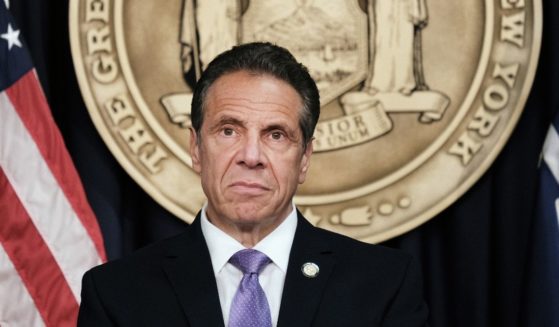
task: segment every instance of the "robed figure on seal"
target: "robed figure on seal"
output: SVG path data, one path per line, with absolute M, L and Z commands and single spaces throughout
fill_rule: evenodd
M 202 1 L 184 0 L 183 7 L 180 38 L 183 49 L 183 53 L 182 58 L 183 62 L 189 62 L 182 67 L 185 72 L 193 68 L 197 69 L 196 76 L 197 80 L 200 75 L 200 70 L 204 70 L 209 62 L 220 53 L 240 43 L 240 30 L 241 6 L 238 0 L 206 0 Z M 192 64 L 199 65 L 196 61 L 192 63 L 191 55 L 195 55 L 201 66 L 202 67 L 192 67 Z
M 398 92 L 408 95 L 416 88 L 416 65 L 421 64 L 416 57 L 421 52 L 417 50 L 416 31 L 426 25 L 428 18 L 426 4 L 426 0 L 375 0 L 369 2 L 369 17 L 374 19 L 374 35 L 371 35 L 371 44 L 370 48 L 373 53 L 373 66 L 365 83 L 365 90 L 370 93 L 383 92 Z

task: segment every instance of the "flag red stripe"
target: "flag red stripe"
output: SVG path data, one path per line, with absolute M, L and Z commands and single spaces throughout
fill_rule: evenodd
M 0 227 L 0 241 L 34 301 L 36 306 L 47 326 L 75 326 L 77 319 L 78 305 L 67 283 L 63 274 L 44 241 L 8 180 L 3 170 L 0 167 L 0 216 L 2 220 Z
M 37 145 L 39 150 L 73 209 L 93 241 L 101 259 L 106 262 L 106 257 L 101 233 L 97 221 L 91 208 L 87 202 L 83 187 L 69 155 L 66 150 L 63 139 L 52 117 L 46 100 L 35 75 L 35 69 L 27 73 L 16 83 L 5 91 L 29 133 Z

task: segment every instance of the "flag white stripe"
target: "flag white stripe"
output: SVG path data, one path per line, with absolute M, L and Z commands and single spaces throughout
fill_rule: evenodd
M 543 158 L 545 162 L 548 166 L 552 173 L 557 183 L 559 183 L 559 136 L 556 130 L 553 125 L 549 128 L 543 148 Z
M 76 215 L 46 163 L 33 140 L 26 129 L 5 92 L 1 92 L 0 97 L 0 148 L 0 166 L 2 166 L 9 181 L 48 247 L 61 270 L 77 302 L 80 302 L 81 279 L 84 272 L 91 267 L 102 263 L 92 241 L 83 225 Z
M 0 326 L 4 327 L 17 326 L 41 327 L 45 325 L 40 314 L 37 309 L 32 299 L 18 273 L 0 242 L 0 293 L 4 299 L 0 308 Z

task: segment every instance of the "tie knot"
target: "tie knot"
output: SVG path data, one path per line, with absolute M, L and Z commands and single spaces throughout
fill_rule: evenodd
M 251 249 L 245 249 L 237 252 L 229 259 L 229 262 L 243 272 L 243 274 L 247 274 L 254 273 L 259 274 L 264 267 L 272 261 L 263 253 L 257 250 Z

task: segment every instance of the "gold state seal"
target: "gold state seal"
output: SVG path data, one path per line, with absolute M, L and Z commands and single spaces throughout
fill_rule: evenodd
M 295 202 L 313 224 L 370 242 L 378 242 L 412 229 L 447 207 L 469 188 L 489 166 L 505 143 L 521 113 L 534 76 L 541 38 L 541 2 L 536 0 L 434 1 L 428 0 L 294 1 L 205 0 L 141 1 L 113 0 L 70 0 L 70 25 L 73 58 L 83 96 L 91 116 L 105 142 L 127 172 L 156 200 L 179 217 L 190 222 L 205 200 L 187 150 L 192 87 L 208 63 L 219 53 L 236 44 L 253 41 L 270 41 L 287 48 L 308 67 L 321 92 L 322 115 L 315 134 L 315 152 L 308 180 L 299 190 Z

